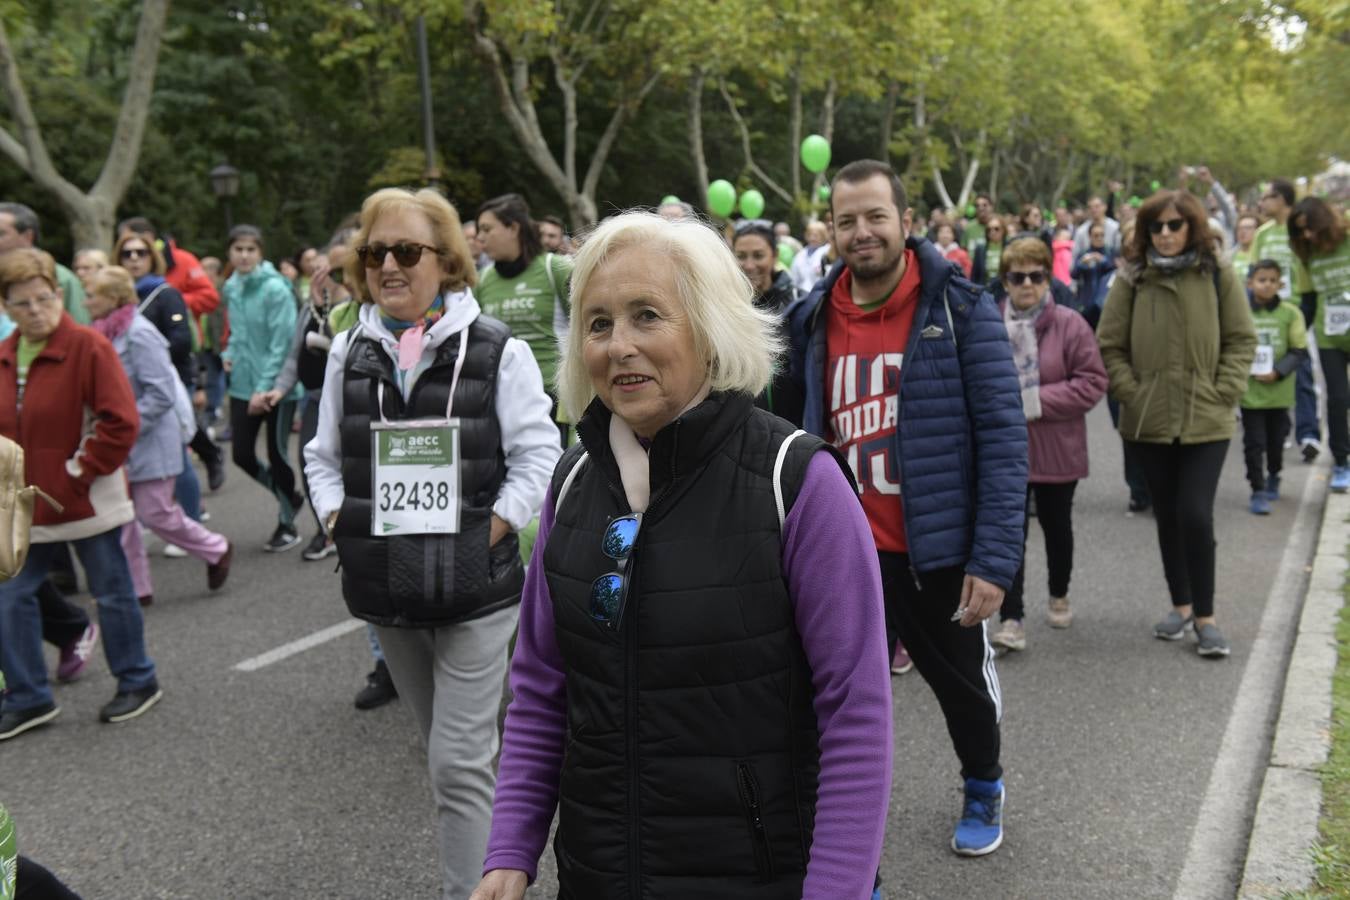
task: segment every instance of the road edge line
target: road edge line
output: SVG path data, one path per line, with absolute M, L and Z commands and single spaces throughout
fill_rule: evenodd
M 287 643 L 254 657 L 241 661 L 232 667 L 235 671 L 250 672 L 258 670 L 364 627 L 366 623 L 360 620 L 351 619 L 328 627 L 299 639 Z

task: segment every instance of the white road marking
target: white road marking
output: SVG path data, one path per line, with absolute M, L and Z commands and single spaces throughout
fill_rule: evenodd
M 1176 900 L 1203 900 L 1234 897 L 1240 882 L 1256 801 L 1265 773 L 1290 654 L 1304 598 L 1308 564 L 1316 547 L 1327 487 L 1326 464 L 1309 467 L 1296 518 L 1265 604 L 1265 609 L 1231 711 L 1173 895 Z M 1196 664 L 1223 665 L 1227 663 L 1198 660 Z
M 236 664 L 233 668 L 238 671 L 249 672 L 255 671 L 362 628 L 366 622 L 353 619 L 329 627 Z

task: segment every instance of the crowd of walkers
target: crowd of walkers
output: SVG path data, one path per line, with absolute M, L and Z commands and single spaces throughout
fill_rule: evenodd
M 1315 371 L 1324 377 L 1333 491 L 1350 491 L 1350 243 L 1341 211 L 1277 178 L 1252 207 L 1235 201 L 1204 167 L 1182 170 L 1175 187 L 1124 203 L 1117 183 L 1079 208 L 1001 210 L 982 194 L 966 216 L 935 208 L 917 220 L 901 181 L 886 163 L 860 159 L 834 174 L 826 219 L 809 223 L 799 244 L 784 224 L 746 218 L 716 229 L 682 202 L 613 216 L 578 238 L 512 193 L 488 200 L 470 220 L 436 191 L 379 190 L 323 245 L 273 263 L 259 228 L 235 226 L 221 259 L 198 259 L 142 217 L 120 222 L 114 247 L 81 249 L 69 271 L 40 249 L 37 216 L 19 203 L 0 204 L 0 389 L 0 432 L 24 448 L 28 478 L 56 502 L 37 506 L 26 566 L 0 589 L 1 741 L 49 723 L 59 714 L 41 644 L 58 647 L 57 682 L 78 678 L 100 642 L 118 689 L 99 717 L 114 724 L 140 716 L 163 696 L 145 641 L 145 608 L 156 602 L 144 532 L 204 564 L 208 591 L 223 589 L 241 546 L 209 528 L 198 464 L 209 496 L 226 482 L 226 457 L 276 500 L 276 523 L 261 551 L 296 549 L 306 502 L 315 527 L 302 559 L 339 558 L 346 608 L 367 625 L 373 670 L 354 702 L 367 710 L 401 697 L 423 736 L 437 817 L 443 897 L 519 898 L 534 877 L 552 825 L 562 896 L 875 897 L 891 786 L 891 676 L 917 668 L 936 696 L 953 742 L 964 797 L 949 844 L 958 855 L 985 856 L 1003 843 L 1002 698 L 994 656 L 1028 649 L 1025 549 L 1034 518 L 1045 539 L 1045 622 L 1071 628 L 1075 488 L 1089 473 L 1086 415 L 1106 396 L 1123 443 L 1129 514 L 1153 510 L 1168 601 L 1151 634 L 1172 642 L 1192 634 L 1200 657 L 1230 654 L 1216 611 L 1214 507 L 1220 471 L 1240 420 L 1253 515 L 1272 512 L 1288 441 L 1311 463 L 1322 450 Z M 74 588 L 70 548 L 81 562 L 98 621 L 66 597 Z M 497 713 L 509 664 L 511 702 L 500 733 Z

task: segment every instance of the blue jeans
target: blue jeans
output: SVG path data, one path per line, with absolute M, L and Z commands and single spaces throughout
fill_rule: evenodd
M 384 655 L 374 626 L 367 622 L 366 629 L 369 645 L 371 650 L 372 656 L 376 662 L 380 662 L 384 661 Z
M 1295 430 L 1296 438 L 1300 444 L 1310 440 L 1320 442 L 1320 424 L 1318 418 L 1318 408 L 1311 356 L 1307 356 L 1297 371 L 1296 379 Z
M 97 604 L 104 651 L 111 673 L 118 679 L 118 692 L 142 690 L 156 684 L 156 669 L 145 648 L 143 619 L 120 540 L 120 527 L 94 536 L 71 542 L 85 570 Z M 54 556 L 64 546 L 59 543 L 32 544 L 23 569 L 16 577 L 0 585 L 0 667 L 6 675 L 8 692 L 3 701 L 5 709 L 26 710 L 53 702 L 42 646 L 41 617 L 37 592 L 46 577 Z
M 183 449 L 183 469 L 177 478 L 175 484 L 175 497 L 187 516 L 194 521 L 200 522 L 201 510 L 201 498 L 200 483 L 185 445 Z

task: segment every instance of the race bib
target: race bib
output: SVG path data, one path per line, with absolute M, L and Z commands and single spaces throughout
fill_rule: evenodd
M 451 534 L 459 532 L 460 494 L 460 419 L 420 420 L 372 423 L 372 482 L 373 488 L 371 534 L 376 537 L 423 534 Z
M 1329 336 L 1338 336 L 1346 334 L 1350 329 L 1350 292 L 1341 294 L 1337 304 L 1328 304 L 1325 308 L 1323 325 L 1325 334 Z
M 1274 371 L 1274 347 L 1270 345 L 1258 345 L 1251 367 L 1251 376 L 1262 376 L 1270 374 Z

